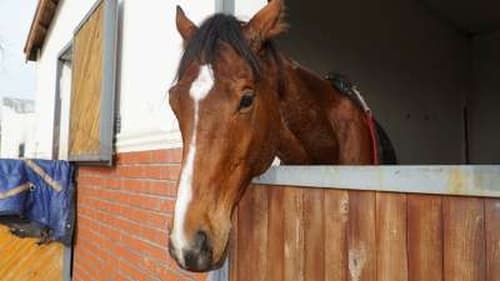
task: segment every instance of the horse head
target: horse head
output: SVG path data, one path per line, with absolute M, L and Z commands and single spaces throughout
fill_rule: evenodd
M 183 140 L 183 159 L 181 173 L 177 182 L 178 193 L 172 227 L 170 234 L 169 252 L 181 267 L 193 271 L 207 271 L 220 265 L 224 259 L 231 227 L 231 213 L 253 177 L 262 173 L 269 167 L 275 157 L 280 120 L 278 93 L 279 57 L 272 46 L 271 39 L 285 29 L 282 19 L 283 5 L 281 0 L 273 0 L 258 12 L 248 23 L 244 23 L 229 15 L 217 14 L 204 21 L 199 27 L 187 18 L 182 9 L 178 6 L 176 20 L 177 28 L 184 41 L 184 53 L 179 64 L 176 82 L 169 91 L 169 102 L 178 120 Z

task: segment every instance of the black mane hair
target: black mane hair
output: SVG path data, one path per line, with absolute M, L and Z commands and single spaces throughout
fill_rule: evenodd
M 243 23 L 233 16 L 224 14 L 216 14 L 205 20 L 187 43 L 177 71 L 177 78 L 181 77 L 189 64 L 193 59 L 205 63 L 212 64 L 216 58 L 220 42 L 224 42 L 231 46 L 245 61 L 251 67 L 255 80 L 262 78 L 262 67 L 258 55 L 252 49 L 241 31 L 241 27 Z M 262 48 L 263 54 L 272 58 L 278 65 L 279 77 L 283 73 L 281 65 L 282 64 L 277 51 L 271 39 L 264 43 Z

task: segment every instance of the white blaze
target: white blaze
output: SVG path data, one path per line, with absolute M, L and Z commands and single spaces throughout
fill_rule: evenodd
M 189 246 L 185 235 L 184 228 L 185 218 L 187 210 L 192 198 L 192 183 L 194 171 L 194 166 L 196 150 L 196 141 L 198 122 L 199 106 L 199 102 L 207 96 L 213 86 L 213 76 L 209 65 L 202 65 L 200 69 L 198 76 L 192 84 L 190 90 L 190 96 L 193 100 L 194 106 L 193 130 L 188 149 L 188 153 L 180 176 L 175 209 L 174 223 L 171 238 L 176 250 L 176 254 L 178 261 L 182 264 L 184 264 L 184 259 L 182 251 L 185 247 Z

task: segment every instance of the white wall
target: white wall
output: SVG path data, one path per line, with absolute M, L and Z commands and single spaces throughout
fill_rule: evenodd
M 268 0 L 233 0 L 235 1 L 234 6 L 234 15 L 241 20 L 247 21 L 251 19 L 252 16 L 268 3 Z
M 69 142 L 70 119 L 71 93 L 71 62 L 63 62 L 61 68 L 61 75 L 59 79 L 60 90 L 61 114 L 60 113 L 59 136 L 60 140 L 59 143 L 58 160 L 68 160 L 69 145 L 68 140 Z
M 401 163 L 461 163 L 464 159 L 464 152 L 462 108 L 464 101 L 468 62 L 468 52 L 467 39 L 452 28 L 427 13 L 425 9 L 412 0 L 397 0 L 369 1 L 361 0 L 308 2 L 297 0 L 286 0 L 287 10 L 287 20 L 290 25 L 290 31 L 279 39 L 279 47 L 305 66 L 323 75 L 330 71 L 344 73 L 357 83 L 378 118 L 386 129 L 394 142 Z M 248 3 L 252 0 L 237 0 L 242 3 Z
M 199 2 L 186 0 L 166 1 L 150 0 L 146 1 L 128 0 L 118 0 L 119 4 L 120 27 L 119 36 L 118 95 L 122 126 L 117 143 L 118 151 L 142 150 L 180 146 L 181 142 L 175 119 L 168 106 L 166 93 L 174 77 L 175 71 L 182 49 L 182 43 L 175 27 L 175 12 L 177 4 L 181 5 L 192 20 L 198 23 L 215 12 L 215 0 Z M 37 71 L 37 105 L 36 158 L 50 158 L 52 154 L 52 138 L 54 111 L 54 100 L 56 88 L 56 70 L 58 54 L 72 38 L 74 30 L 94 4 L 96 0 L 86 0 L 72 1 L 61 1 L 36 65 Z M 63 123 L 67 123 L 67 116 L 62 116 Z M 60 151 L 65 153 L 64 140 Z M 61 137 L 68 137 L 62 131 Z
M 35 117 L 35 113 L 18 113 L 13 108 L 3 105 L 2 105 L 0 109 L 2 113 L 1 126 L 0 158 L 18 158 L 19 154 L 19 147 L 21 144 L 25 144 L 25 157 L 31 157 L 30 153 L 33 137 Z
M 473 38 L 471 43 L 473 72 L 472 76 L 474 79 L 473 90 L 467 96 L 469 112 L 469 129 L 470 157 L 471 163 L 486 164 L 500 164 L 500 31 L 477 36 Z
M 216 4 L 214 0 L 210 1 L 149 1 L 147 6 L 143 1 L 123 0 L 122 35 L 119 71 L 120 112 L 122 117 L 122 129 L 118 137 L 117 147 L 119 151 L 142 150 L 181 146 L 181 139 L 178 131 L 177 122 L 168 104 L 167 92 L 174 80 L 176 70 L 182 51 L 182 41 L 175 27 L 175 19 L 176 5 L 180 5 L 191 20 L 198 24 L 207 17 L 215 13 Z

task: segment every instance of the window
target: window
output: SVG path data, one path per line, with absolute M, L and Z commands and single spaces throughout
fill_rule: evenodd
M 69 161 L 100 163 L 111 163 L 113 150 L 115 79 L 117 9 L 116 0 L 99 0 L 75 31 L 71 49 L 71 59 L 63 60 L 63 67 L 66 60 L 66 67 L 71 67 L 71 97 L 69 115 L 67 152 Z

